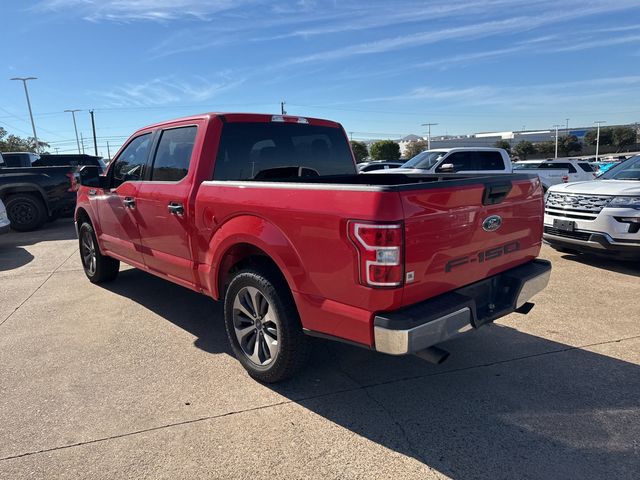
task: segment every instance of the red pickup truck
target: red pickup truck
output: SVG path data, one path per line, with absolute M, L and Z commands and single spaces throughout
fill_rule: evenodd
M 96 283 L 115 279 L 121 261 L 224 302 L 225 325 L 234 352 L 251 376 L 265 383 L 286 379 L 301 367 L 308 351 L 309 335 L 339 340 L 393 355 L 415 354 L 439 363 L 447 354 L 435 345 L 514 311 L 527 312 L 533 305 L 527 301 L 547 285 L 551 264 L 537 258 L 541 244 L 543 213 L 542 187 L 536 175 L 522 174 L 492 176 L 438 175 L 359 175 L 343 127 L 332 121 L 276 115 L 211 113 L 156 124 L 138 130 L 121 148 L 103 176 L 89 166 L 80 170 L 76 219 L 83 267 L 89 280 Z

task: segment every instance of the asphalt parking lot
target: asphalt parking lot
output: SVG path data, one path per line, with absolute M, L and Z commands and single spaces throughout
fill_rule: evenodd
M 168 478 L 452 478 L 456 479 L 499 478 L 638 478 L 640 458 L 640 265 L 560 254 L 544 246 L 543 256 L 554 261 L 551 285 L 535 299 L 536 307 L 528 316 L 513 315 L 446 345 L 452 357 L 438 367 L 415 358 L 388 357 L 341 344 L 317 341 L 309 367 L 292 382 L 269 387 L 251 380 L 231 355 L 224 331 L 220 305 L 205 297 L 125 266 L 116 282 L 99 287 L 88 283 L 81 269 L 73 225 L 69 220 L 55 222 L 38 232 L 0 236 L 0 478 Z

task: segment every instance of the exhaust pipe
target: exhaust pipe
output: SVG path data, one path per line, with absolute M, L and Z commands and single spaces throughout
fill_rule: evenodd
M 437 365 L 441 364 L 449 357 L 450 353 L 445 350 L 440 348 L 436 346 L 432 346 L 425 349 L 415 352 L 415 355 L 433 364 Z

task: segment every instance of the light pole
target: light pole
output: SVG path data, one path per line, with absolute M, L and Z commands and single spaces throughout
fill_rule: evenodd
M 598 160 L 599 151 L 600 131 L 600 125 L 604 123 L 606 123 L 606 121 L 596 121 L 593 123 L 597 124 L 597 132 L 596 145 L 595 158 L 597 162 Z
M 555 128 L 555 157 L 553 158 L 557 159 L 558 157 L 558 128 L 561 126 L 556 124 L 552 126 Z
M 11 80 L 22 81 L 24 89 L 28 107 L 34 138 L 35 144 L 35 153 L 38 153 L 39 147 L 36 129 L 33 117 L 32 111 L 27 85 L 27 81 L 37 79 L 37 77 L 15 77 L 10 79 Z
M 422 124 L 422 126 L 427 126 L 428 128 L 428 134 L 427 138 L 428 146 L 428 150 L 432 149 L 431 148 L 431 126 L 439 125 L 437 124 L 439 123 L 424 123 L 426 124 Z
M 69 112 L 72 114 L 73 122 L 75 133 L 77 144 L 78 154 L 82 153 L 81 152 L 80 147 L 80 143 L 79 141 L 77 128 L 75 116 L 75 112 L 78 112 L 82 110 L 76 109 L 66 109 L 68 110 L 64 110 L 64 112 Z

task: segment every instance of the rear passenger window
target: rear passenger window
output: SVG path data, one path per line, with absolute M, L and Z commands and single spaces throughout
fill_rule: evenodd
M 569 173 L 577 173 L 577 171 L 573 165 L 568 163 L 548 162 L 541 164 L 539 168 L 542 169 L 564 169 L 568 170 Z
M 504 170 L 505 168 L 504 162 L 502 156 L 499 152 L 489 151 L 480 151 L 475 153 L 479 161 L 477 170 Z
M 588 163 L 582 162 L 577 164 L 579 165 L 579 166 L 583 171 L 588 172 L 593 172 L 595 171 L 592 165 Z
M 197 126 L 189 126 L 165 130 L 161 133 L 161 137 L 156 152 L 151 175 L 151 181 L 179 181 L 187 175 L 197 131 Z

